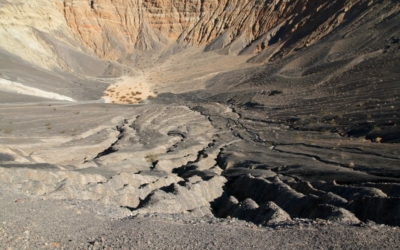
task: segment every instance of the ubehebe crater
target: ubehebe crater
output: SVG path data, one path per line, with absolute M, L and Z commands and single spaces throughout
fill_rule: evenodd
M 26 200 L 48 202 L 91 202 L 116 209 L 113 218 L 144 218 L 155 215 L 178 215 L 191 218 L 238 219 L 259 227 L 290 224 L 300 220 L 351 225 L 384 224 L 394 228 L 400 225 L 400 59 L 400 3 L 395 0 L 243 0 L 191 0 L 175 1 L 153 0 L 38 0 L 34 1 L 0 0 L 0 188 L 3 207 L 9 199 L 13 202 L 3 210 L 0 245 L 22 247 L 27 241 L 7 237 L 7 214 L 13 213 L 13 206 L 28 206 Z M 42 245 L 48 247 L 77 247 L 61 237 L 59 245 Z M 108 244 L 103 238 L 88 245 Z M 392 238 L 400 239 L 397 231 Z

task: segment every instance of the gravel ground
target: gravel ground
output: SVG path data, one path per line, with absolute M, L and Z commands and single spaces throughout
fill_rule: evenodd
M 235 219 L 221 219 L 212 217 L 194 218 L 187 214 L 169 215 L 162 214 L 142 215 L 130 218 L 128 210 L 114 206 L 108 206 L 90 201 L 37 199 L 10 193 L 2 192 L 0 196 L 0 249 L 7 249 L 302 249 L 306 248 L 319 249 L 400 249 L 400 228 L 370 223 L 357 225 L 351 225 L 319 220 L 315 221 L 298 219 L 291 222 L 264 227 Z

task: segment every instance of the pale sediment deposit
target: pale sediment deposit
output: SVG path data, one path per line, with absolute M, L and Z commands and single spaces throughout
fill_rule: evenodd
M 41 97 L 45 98 L 50 99 L 65 101 L 75 102 L 75 100 L 69 97 L 65 96 L 55 93 L 45 91 L 35 88 L 29 87 L 17 82 L 9 81 L 5 79 L 0 79 L 0 87 L 2 91 L 6 92 L 19 94 L 31 96 Z
M 157 95 L 154 90 L 152 92 L 151 87 L 144 77 L 127 77 L 110 86 L 105 90 L 103 98 L 106 103 L 123 104 L 136 104 L 141 102 L 147 99 L 154 99 Z

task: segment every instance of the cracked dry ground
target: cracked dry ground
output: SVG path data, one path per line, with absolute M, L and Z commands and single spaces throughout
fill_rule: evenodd
M 156 103 L 143 106 L 113 106 L 102 104 L 72 105 L 27 105 L 29 115 L 13 116 L 14 136 L 2 137 L 2 145 L 7 145 L 8 153 L 1 153 L 2 166 L 0 172 L 3 186 L 22 195 L 55 199 L 93 200 L 126 208 L 121 216 L 144 214 L 189 214 L 198 217 L 204 216 L 233 217 L 266 226 L 289 221 L 295 218 L 329 220 L 357 224 L 370 221 L 395 226 L 400 226 L 400 197 L 398 144 L 375 143 L 359 138 L 344 138 L 336 133 L 296 130 L 282 123 L 273 123 L 250 117 L 251 112 L 242 113 L 245 108 L 211 102 L 205 103 L 178 101 L 186 104 L 167 104 L 171 97 L 164 97 Z M 60 113 L 58 118 L 49 112 Z M 16 112 L 8 107 L 7 112 Z
M 3 215 L 1 245 L 19 248 L 29 247 L 58 248 L 95 248 L 110 247 L 165 248 L 188 244 L 187 248 L 265 247 L 262 239 L 272 237 L 273 231 L 258 231 L 258 227 L 289 228 L 288 235 L 283 232 L 277 233 L 290 249 L 309 245 L 311 240 L 316 247 L 329 241 L 319 234 L 329 227 L 329 240 L 335 239 L 332 246 L 343 247 L 353 244 L 343 239 L 349 236 L 360 241 L 355 245 L 360 248 L 388 242 L 389 247 L 397 244 L 399 234 L 395 227 L 380 227 L 379 232 L 359 226 L 374 223 L 400 226 L 399 144 L 371 142 L 363 136 L 358 137 L 343 135 L 337 132 L 345 122 L 346 114 L 335 126 L 321 115 L 317 129 L 304 129 L 312 123 L 297 112 L 299 119 L 294 119 L 289 107 L 283 109 L 232 101 L 227 104 L 213 101 L 212 95 L 207 103 L 201 95 L 180 95 L 164 94 L 149 104 L 138 106 L 95 104 L 25 104 L 26 113 L 19 112 L 21 105 L 8 105 L 2 109 L 3 115 L 2 124 L 12 124 L 13 131 L 0 138 L 2 147 L 0 175 L 3 193 L 1 197 L 4 210 L 11 209 L 18 215 Z M 187 243 L 177 235 L 188 235 L 195 238 Z M 304 103 L 297 102 L 296 107 L 304 106 L 303 112 L 311 112 Z M 247 235 L 246 241 L 238 242 L 232 239 Z M 274 94 L 268 98 L 274 103 L 280 95 Z M 172 234 L 162 241 L 155 237 L 167 237 L 163 229 Z M 207 237 L 207 242 L 197 241 L 202 236 Z M 172 245 L 159 246 L 161 241 Z M 134 215 L 135 220 L 123 219 Z M 55 222 L 61 225 L 53 230 Z M 350 229 L 340 225 L 353 225 Z M 50 208 L 54 215 L 47 213 Z M 117 221 L 109 221 L 110 216 Z M 224 221 L 216 218 L 229 218 Z

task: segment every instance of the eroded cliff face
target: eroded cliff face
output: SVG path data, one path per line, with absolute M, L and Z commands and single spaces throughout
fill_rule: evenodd
M 86 54 L 94 54 L 103 59 L 122 62 L 137 50 L 157 52 L 173 44 L 203 46 L 206 51 L 216 51 L 222 54 L 236 54 L 259 55 L 254 61 L 263 62 L 286 55 L 295 50 L 314 44 L 342 24 L 354 20 L 383 2 L 376 0 L 362 0 L 358 1 L 344 0 L 335 1 L 323 0 L 269 0 L 265 1 L 255 0 L 186 0 L 182 1 L 148 0 L 58 0 L 54 1 L 37 1 L 30 3 L 19 1 L 9 2 L 3 1 L 0 5 L 2 48 L 46 69 L 52 69 L 55 65 L 69 71 L 76 71 L 67 58 L 60 57 L 59 47 L 80 51 Z
M 280 56 L 287 54 L 296 49 L 311 45 L 321 39 L 341 24 L 353 18 L 379 1 L 369 0 L 354 1 L 348 0 L 333 1 L 325 0 L 321 1 L 311 0 L 269 0 L 265 1 L 253 0 L 188 0 L 180 1 L 150 0 L 91 0 L 65 0 L 62 11 L 68 24 L 81 39 L 84 44 L 102 58 L 116 60 L 131 53 L 136 49 L 145 50 L 155 50 L 172 43 L 188 44 L 206 46 L 206 51 L 217 50 L 224 54 L 256 53 L 262 50 L 273 50 L 270 56 L 265 56 L 263 60 L 270 59 L 272 55 Z

